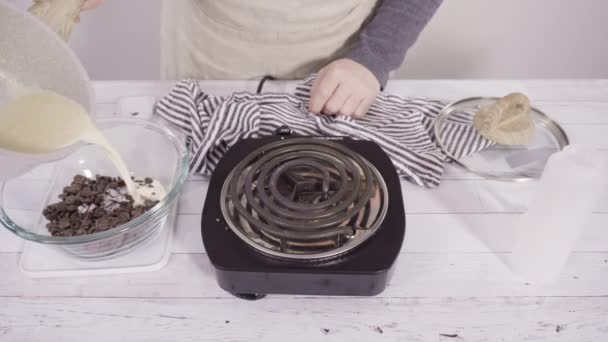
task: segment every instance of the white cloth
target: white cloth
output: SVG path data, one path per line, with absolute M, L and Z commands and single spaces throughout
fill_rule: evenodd
M 342 55 L 354 42 L 360 29 L 372 16 L 377 0 L 176 0 L 163 0 L 161 19 L 161 76 L 165 79 L 252 79 L 267 75 L 288 79 L 303 78 L 316 71 L 330 61 Z
M 401 176 L 415 184 L 428 187 L 436 187 L 440 182 L 446 157 L 435 142 L 433 127 L 437 115 L 447 103 L 437 100 L 418 98 L 405 98 L 381 93 L 364 117 L 357 120 L 341 116 L 314 115 L 308 112 L 308 103 L 313 77 L 298 86 L 295 95 L 274 93 L 254 94 L 242 92 L 226 97 L 212 96 L 203 92 L 195 81 L 183 81 L 177 84 L 170 93 L 157 104 L 156 110 L 159 115 L 174 124 L 188 136 L 188 143 L 192 158 L 190 167 L 192 173 L 210 175 L 227 149 L 241 139 L 252 138 L 274 134 L 277 128 L 287 125 L 296 134 L 306 136 L 343 136 L 374 141 L 386 151 Z M 443 125 L 442 138 L 452 156 L 460 157 L 487 148 L 492 143 L 478 134 L 472 124 L 473 113 L 457 113 Z

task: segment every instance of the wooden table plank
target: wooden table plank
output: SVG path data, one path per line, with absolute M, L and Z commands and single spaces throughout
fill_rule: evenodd
M 506 296 L 608 296 L 608 252 L 587 253 L 579 252 L 572 254 L 561 276 L 555 284 L 548 286 L 532 285 L 514 276 L 505 263 L 509 253 L 409 253 L 405 252 L 398 259 L 391 285 L 378 297 L 445 297 Z M 180 297 L 204 298 L 229 297 L 216 283 L 213 268 L 205 254 L 173 254 L 165 268 L 155 272 L 115 275 L 107 275 L 100 277 L 80 277 L 37 279 L 28 278 L 18 270 L 18 253 L 0 253 L 0 296 L 57 297 Z
M 292 342 L 329 341 L 438 341 L 442 342 L 473 341 L 564 341 L 593 342 L 604 341 L 608 330 L 605 320 L 608 298 L 455 298 L 432 299 L 428 298 L 394 299 L 371 298 L 367 299 L 345 298 L 340 299 L 314 298 L 291 299 L 271 298 L 256 302 L 221 299 L 169 299 L 39 298 L 34 299 L 0 298 L 0 339 L 10 341 L 39 341 L 41 336 L 54 337 L 63 342 L 76 341 L 208 341 L 288 341 Z

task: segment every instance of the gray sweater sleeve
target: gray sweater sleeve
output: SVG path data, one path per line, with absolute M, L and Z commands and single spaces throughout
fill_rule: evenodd
M 440 5 L 443 0 L 380 0 L 383 2 L 378 7 L 374 16 L 363 29 L 360 33 L 357 45 L 344 56 L 365 66 L 373 73 L 383 86 L 387 83 L 390 71 L 395 70 L 402 64 L 407 51 L 415 42 L 419 35 Z

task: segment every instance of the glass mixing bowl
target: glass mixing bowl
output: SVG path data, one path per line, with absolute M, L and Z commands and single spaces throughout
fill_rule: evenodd
M 170 214 L 175 215 L 174 207 L 183 184 L 188 174 L 189 156 L 183 137 L 165 125 L 157 122 L 130 118 L 109 118 L 97 120 L 97 125 L 124 160 L 133 176 L 149 177 L 158 180 L 166 190 L 167 196 L 150 210 L 139 217 L 127 223 L 105 231 L 83 236 L 63 237 L 51 236 L 46 227 L 48 222 L 41 212 L 48 205 L 59 201 L 58 196 L 77 174 L 92 178 L 97 174 L 117 177 L 118 173 L 102 148 L 95 145 L 84 145 L 75 152 L 52 167 L 48 165 L 41 166 L 43 170 L 52 170 L 46 174 L 40 170 L 36 170 L 0 185 L 0 223 L 13 233 L 29 241 L 56 246 L 74 257 L 85 259 L 96 259 L 119 255 L 127 252 L 151 238 L 162 229 Z

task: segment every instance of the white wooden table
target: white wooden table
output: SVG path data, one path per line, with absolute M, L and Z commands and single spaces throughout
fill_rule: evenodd
M 534 186 L 487 181 L 449 166 L 442 186 L 432 191 L 403 183 L 407 221 L 406 240 L 390 286 L 381 295 L 371 298 L 340 298 L 276 295 L 257 302 L 248 302 L 233 298 L 217 286 L 200 238 L 200 215 L 207 185 L 205 181 L 188 181 L 181 197 L 173 253 L 167 266 L 158 272 L 85 278 L 29 279 L 20 273 L 17 263 L 22 242 L 4 230 L 0 231 L 0 341 L 346 341 L 608 341 L 608 196 L 603 197 L 558 282 L 550 286 L 531 285 L 513 275 L 504 262 L 513 241 L 512 224 L 523 210 Z M 530 96 L 535 104 L 562 124 L 573 142 L 590 144 L 608 153 L 608 80 L 528 81 L 392 81 L 386 91 L 397 94 L 455 99 L 483 95 L 503 95 L 512 91 L 520 91 Z M 159 98 L 168 91 L 172 83 L 148 82 L 97 82 L 95 86 L 98 99 L 98 115 L 115 115 L 115 102 L 123 96 L 151 95 Z M 239 90 L 255 91 L 256 82 L 202 82 L 203 89 L 213 94 L 225 94 Z M 268 83 L 266 90 L 289 91 L 294 83 Z M 35 217 L 36 213 L 24 209 L 22 215 Z M 27 201 L 26 188 L 21 195 Z

